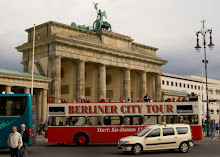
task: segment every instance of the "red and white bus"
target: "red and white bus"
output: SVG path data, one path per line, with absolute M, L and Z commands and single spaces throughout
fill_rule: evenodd
M 198 101 L 187 101 L 185 102 L 139 102 L 125 103 L 127 102 L 119 103 L 62 103 L 58 104 L 50 103 L 48 105 L 48 129 L 46 132 L 45 136 L 48 140 L 48 143 L 75 143 L 78 145 L 84 145 L 90 143 L 117 143 L 120 138 L 131 135 L 135 133 L 145 127 L 149 125 L 158 124 L 162 122 L 166 122 L 167 124 L 174 123 L 185 123 L 190 124 L 194 140 L 202 140 L 202 136 L 201 111 L 200 107 L 201 103 Z

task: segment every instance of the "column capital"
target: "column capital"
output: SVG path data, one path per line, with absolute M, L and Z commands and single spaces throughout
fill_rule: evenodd
M 141 70 L 140 69 L 139 73 L 146 73 L 147 75 L 148 71 L 142 70 Z
M 120 68 L 124 71 L 128 70 L 131 71 L 131 68 L 123 67 L 124 68 Z
M 108 65 L 101 63 L 96 64 L 97 67 L 104 67 L 102 66 L 106 67 Z
M 62 56 L 58 55 L 53 55 L 49 57 L 52 59 L 62 59 Z
M 24 94 L 30 94 L 30 88 L 25 87 L 24 90 Z
M 83 63 L 81 62 L 85 63 L 87 62 L 87 61 L 79 59 L 78 60 L 74 60 L 74 62 L 79 63 Z
M 4 85 L 7 87 L 13 87 L 13 85 Z

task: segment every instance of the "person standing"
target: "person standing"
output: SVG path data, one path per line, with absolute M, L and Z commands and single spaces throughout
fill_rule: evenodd
M 207 125 L 206 122 L 202 124 L 204 125 L 202 126 L 203 128 L 203 136 L 206 136 L 207 129 Z
M 144 101 L 146 102 L 150 102 L 150 96 L 148 96 L 148 92 L 144 97 Z
M 23 142 L 22 141 L 21 134 L 17 132 L 17 127 L 15 126 L 13 126 L 12 129 L 13 132 L 9 134 L 9 136 L 7 142 L 8 145 L 10 149 L 11 155 L 11 157 L 19 157 L 19 151 L 22 146 Z
M 39 135 L 41 135 L 43 130 L 43 126 L 42 122 L 40 122 L 39 129 Z
M 27 146 L 28 148 L 29 139 L 29 135 L 28 130 L 25 129 L 25 124 L 22 124 L 21 126 L 20 133 L 22 138 L 23 146 L 22 146 L 20 151 L 23 157 L 24 154 L 24 157 L 28 157 Z
M 216 127 L 216 125 L 215 120 L 211 120 L 211 138 L 214 139 L 215 139 Z
M 217 136 L 220 136 L 220 130 L 219 126 L 220 128 L 219 122 L 216 127 L 216 130 Z

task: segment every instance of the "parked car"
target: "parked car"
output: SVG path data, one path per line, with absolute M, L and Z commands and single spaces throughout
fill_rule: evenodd
M 180 152 L 184 153 L 188 152 L 189 148 L 193 146 L 193 142 L 190 125 L 186 124 L 164 124 L 166 123 L 159 125 L 151 125 L 139 131 L 132 136 L 125 137 L 120 139 L 118 142 L 118 148 L 123 150 L 125 152 L 132 152 L 132 153 L 137 155 L 142 153 L 142 151 L 149 150 L 155 150 L 170 149 L 168 150 L 173 151 L 178 148 Z

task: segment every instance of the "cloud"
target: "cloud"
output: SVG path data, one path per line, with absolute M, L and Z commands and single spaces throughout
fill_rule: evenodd
M 220 2 L 219 0 L 214 0 L 210 1 L 204 0 L 184 0 L 128 0 L 94 0 L 94 2 L 98 2 L 100 8 L 106 10 L 108 18 L 107 20 L 111 23 L 114 32 L 130 36 L 136 42 L 159 48 L 157 55 L 164 59 L 168 60 L 168 64 L 163 67 L 164 72 L 186 75 L 201 75 L 201 60 L 204 59 L 203 52 L 197 53 L 194 49 L 196 42 L 195 32 L 201 29 L 201 25 L 200 21 L 204 18 L 207 20 L 206 24 L 207 28 L 213 28 L 213 41 L 216 45 L 214 50 L 211 52 L 207 49 L 207 55 L 209 60 L 208 69 L 208 76 L 216 79 L 220 79 L 219 64 L 220 54 L 218 54 L 220 42 L 220 23 L 218 19 Z M 21 58 L 21 54 L 16 51 L 15 47 L 24 43 L 27 42 L 27 34 L 24 30 L 33 26 L 33 24 L 40 24 L 51 20 L 67 24 L 74 22 L 78 24 L 83 24 L 92 25 L 96 17 L 96 13 L 93 4 L 93 0 L 45 0 L 40 0 L 36 1 L 32 0 L 9 0 L 0 2 L 1 7 L 0 14 L 1 23 L 0 28 L 0 55 L 2 56 L 0 59 L 0 68 L 4 68 L 22 71 Z

